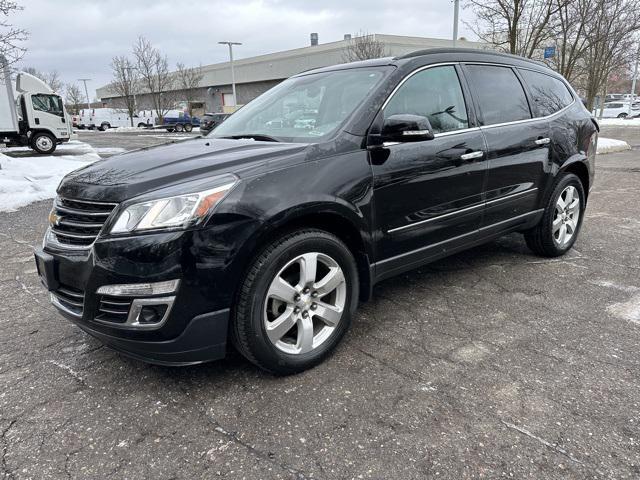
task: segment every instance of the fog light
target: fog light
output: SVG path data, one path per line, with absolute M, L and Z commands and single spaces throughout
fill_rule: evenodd
M 159 322 L 163 317 L 167 309 L 167 305 L 161 305 L 147 306 L 143 306 L 138 317 L 138 322 L 142 324 L 151 324 Z
M 97 288 L 97 294 L 116 296 L 137 296 L 160 295 L 164 295 L 174 293 L 178 288 L 180 279 L 152 283 L 130 284 L 108 285 Z

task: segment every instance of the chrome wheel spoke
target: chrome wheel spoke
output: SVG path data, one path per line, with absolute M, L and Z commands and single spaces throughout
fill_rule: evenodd
M 558 199 L 556 204 L 556 208 L 560 210 L 560 211 L 564 211 L 565 207 L 566 209 L 566 204 L 562 197 L 562 195 L 560 195 Z
M 284 302 L 288 303 L 293 301 L 293 299 L 297 292 L 296 289 L 285 280 L 279 276 L 277 276 L 272 283 L 268 291 L 267 296 L 271 298 L 275 298 Z
M 318 254 L 316 253 L 309 253 L 303 255 L 299 258 L 300 270 L 300 281 L 299 286 L 302 287 L 313 285 L 315 281 L 317 272 Z
M 294 314 L 294 310 L 292 306 L 288 306 L 284 312 L 272 322 L 268 322 L 266 327 L 267 333 L 271 341 L 275 343 L 288 333 L 296 323 L 296 319 Z
M 328 304 L 323 302 L 317 302 L 317 306 L 315 311 L 313 311 L 313 316 L 319 317 L 328 325 L 334 327 L 338 324 L 342 316 L 342 309 Z
M 306 353 L 313 350 L 313 342 L 314 336 L 313 323 L 311 317 L 300 317 L 298 323 L 298 332 L 297 345 L 298 353 Z
M 563 223 L 560 228 L 559 230 L 558 237 L 558 242 L 561 246 L 564 245 L 566 239 L 567 231 L 566 224 Z
M 566 224 L 566 226 L 568 229 L 568 233 L 572 236 L 576 229 L 576 223 L 574 219 L 569 219 Z
M 561 227 L 563 222 L 562 223 L 562 219 L 560 216 L 556 216 L 552 224 L 552 230 L 555 235 Z
M 330 293 L 334 290 L 345 281 L 343 273 L 339 266 L 335 266 L 337 267 L 332 267 L 329 271 L 321 280 L 314 284 L 314 290 L 317 291 L 319 297 L 322 297 Z

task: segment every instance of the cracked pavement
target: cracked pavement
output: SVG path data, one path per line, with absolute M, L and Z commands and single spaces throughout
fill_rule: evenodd
M 516 233 L 377 285 L 373 300 L 361 306 L 344 341 L 324 364 L 297 376 L 278 378 L 262 373 L 232 351 L 226 360 L 188 368 L 157 367 L 130 360 L 108 349 L 56 314 L 38 280 L 31 252 L 44 233 L 50 201 L 34 203 L 13 213 L 0 213 L 0 390 L 1 474 L 5 479 L 126 478 L 335 479 L 514 478 L 640 478 L 640 175 L 639 150 L 598 156 L 596 185 L 592 191 L 581 235 L 573 251 L 561 259 L 535 258 Z M 142 145 L 132 134 L 82 134 L 80 139 L 92 143 L 91 135 L 114 147 L 133 148 Z M 640 145 L 640 136 L 625 128 L 602 133 Z

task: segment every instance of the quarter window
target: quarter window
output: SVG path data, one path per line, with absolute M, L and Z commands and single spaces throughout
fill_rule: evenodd
M 477 98 L 483 125 L 489 125 L 523 120 L 531 118 L 530 108 L 523 88 L 516 75 L 511 68 L 507 67 L 480 65 L 468 65 L 466 69 L 469 77 L 469 82 L 473 87 Z
M 553 114 L 572 103 L 573 97 L 565 84 L 560 80 L 545 74 L 528 70 L 520 70 L 521 75 L 528 86 L 535 105 L 537 116 L 547 116 Z
M 453 66 L 432 67 L 419 72 L 408 78 L 395 93 L 384 110 L 384 118 L 397 114 L 412 114 L 427 117 L 431 123 L 434 133 L 439 133 L 464 129 L 470 127 L 464 98 L 457 74 Z

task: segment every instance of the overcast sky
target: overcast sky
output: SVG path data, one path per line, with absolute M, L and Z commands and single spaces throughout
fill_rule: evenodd
M 28 50 L 21 64 L 45 71 L 57 70 L 66 83 L 84 77 L 91 78 L 90 95 L 110 80 L 110 59 L 116 55 L 129 55 L 133 44 L 139 35 L 144 35 L 167 55 L 172 68 L 180 61 L 188 65 L 208 64 L 226 61 L 228 56 L 227 47 L 216 43 L 221 40 L 240 41 L 243 45 L 234 49 L 235 57 L 240 58 L 309 45 L 309 32 L 318 32 L 320 43 L 341 40 L 344 34 L 360 32 L 450 38 L 452 33 L 453 5 L 452 0 L 270 0 L 254 1 L 228 0 L 224 1 L 196 0 L 17 0 L 25 9 L 11 17 L 11 22 L 29 31 Z M 474 38 L 461 21 L 459 35 Z M 461 20 L 469 20 L 471 13 L 462 9 Z

